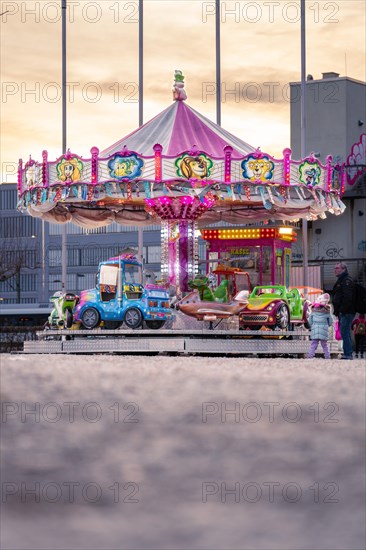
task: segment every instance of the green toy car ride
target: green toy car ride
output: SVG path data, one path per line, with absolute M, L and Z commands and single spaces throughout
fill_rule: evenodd
M 248 298 L 248 303 L 239 316 L 239 326 L 240 330 L 260 330 L 263 326 L 273 329 L 278 328 L 284 330 L 288 329 L 292 325 L 299 324 L 303 324 L 306 328 L 310 328 L 308 321 L 310 313 L 310 302 L 304 299 L 297 288 L 293 288 L 289 291 L 285 286 L 277 285 L 271 286 L 255 286 Z

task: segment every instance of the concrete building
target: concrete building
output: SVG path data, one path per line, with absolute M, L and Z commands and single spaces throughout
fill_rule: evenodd
M 327 155 L 332 155 L 334 160 L 340 164 L 346 163 L 347 181 L 343 200 L 347 208 L 343 215 L 338 217 L 330 216 L 325 220 L 319 220 L 309 223 L 309 259 L 313 261 L 330 261 L 355 260 L 354 276 L 364 281 L 366 277 L 364 271 L 366 252 L 366 83 L 347 77 L 340 77 L 338 73 L 326 72 L 321 79 L 314 79 L 312 75 L 308 75 L 306 85 L 306 154 L 314 153 L 324 165 Z M 290 83 L 291 111 L 291 146 L 293 158 L 301 158 L 301 82 Z M 302 260 L 301 238 L 299 238 L 294 251 L 294 260 Z
M 358 142 L 361 134 L 366 132 L 366 84 L 348 77 L 341 77 L 336 73 L 328 72 L 323 74 L 323 78 L 316 80 L 309 74 L 306 84 L 306 108 L 307 116 L 305 149 L 307 154 L 314 152 L 321 162 L 325 163 L 327 155 L 331 155 L 341 163 L 346 162 L 354 143 Z M 290 91 L 291 111 L 290 115 L 291 133 L 291 146 L 293 158 L 301 158 L 301 134 L 300 130 L 301 118 L 301 82 L 290 83 Z

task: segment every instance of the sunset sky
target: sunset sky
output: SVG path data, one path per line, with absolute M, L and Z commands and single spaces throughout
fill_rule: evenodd
M 300 81 L 300 1 L 258 1 L 222 2 L 221 48 L 222 62 L 222 126 L 247 142 L 275 156 L 280 156 L 283 148 L 290 145 L 290 108 L 288 82 Z M 90 149 L 94 144 L 102 150 L 138 127 L 138 1 L 68 1 L 68 77 L 69 86 L 68 123 L 68 147 L 76 153 L 88 158 Z M 1 163 L 4 182 L 15 182 L 16 165 L 19 158 L 28 159 L 29 155 L 41 161 L 42 149 L 48 149 L 50 161 L 61 154 L 62 137 L 61 112 L 61 1 L 5 1 L 1 2 L 1 26 L 1 75 L 2 85 L 1 108 Z M 170 105 L 174 70 L 179 68 L 184 72 L 188 104 L 214 121 L 216 114 L 214 89 L 215 78 L 215 32 L 214 1 L 188 0 L 166 1 L 144 0 L 144 122 Z M 364 0 L 311 1 L 307 0 L 307 72 L 318 80 L 323 72 L 333 71 L 362 81 L 366 81 L 366 9 Z

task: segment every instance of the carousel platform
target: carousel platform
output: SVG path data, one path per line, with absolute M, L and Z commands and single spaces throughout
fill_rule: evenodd
M 103 329 L 89 330 L 58 330 L 38 332 L 36 341 L 25 341 L 23 353 L 34 354 L 132 354 L 148 355 L 152 354 L 179 355 L 197 355 L 254 356 L 291 356 L 304 357 L 309 349 L 309 331 L 305 330 L 271 331 L 273 330 L 259 331 L 223 330 L 205 328 L 200 330 L 175 329 L 145 330 L 107 330 Z M 332 339 L 329 343 L 332 357 L 337 356 L 341 351 L 338 341 Z M 323 354 L 319 347 L 319 356 Z

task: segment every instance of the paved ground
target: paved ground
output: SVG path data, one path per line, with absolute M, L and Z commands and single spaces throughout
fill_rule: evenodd
M 5 355 L 1 358 L 2 426 L 2 492 L 1 549 L 70 549 L 279 550 L 365 550 L 364 507 L 365 361 L 350 362 L 317 360 L 194 358 L 99 356 L 47 356 Z

